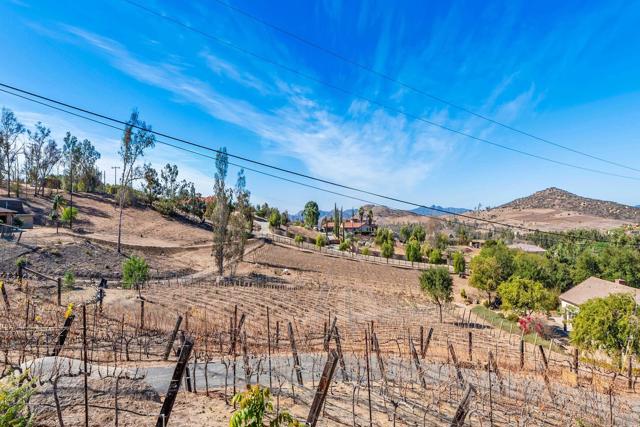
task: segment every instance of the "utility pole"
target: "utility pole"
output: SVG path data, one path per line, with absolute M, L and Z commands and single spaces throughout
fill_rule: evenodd
M 113 166 L 110 168 L 114 169 L 114 186 L 118 185 L 117 184 L 117 170 L 121 168 L 118 166 Z

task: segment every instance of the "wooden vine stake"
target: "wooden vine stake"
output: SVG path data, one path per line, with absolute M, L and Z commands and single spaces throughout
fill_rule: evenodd
M 156 423 L 156 427 L 166 427 L 180 387 L 181 380 L 183 376 L 189 360 L 194 344 L 192 337 L 187 337 L 185 340 L 179 353 L 179 358 L 170 383 L 169 387 Z
M 53 356 L 58 356 L 60 352 L 63 347 L 70 329 L 75 316 L 71 314 L 66 317 L 63 327 L 60 333 L 56 344 L 53 350 Z
M 183 317 L 179 314 L 176 322 L 169 341 L 165 350 L 165 352 L 163 356 L 163 360 L 167 361 L 178 333 Z
M 297 350 L 294 334 L 292 323 L 288 321 L 288 330 L 291 348 L 293 359 L 294 365 L 296 372 L 297 380 L 299 385 L 303 387 L 303 379 L 301 366 L 300 361 Z
M 471 401 L 473 394 L 475 394 L 475 388 L 469 384 L 466 388 L 462 399 L 459 404 L 455 414 L 450 425 L 452 427 L 460 427 L 464 426 L 465 420 L 468 414 Z
M 328 358 L 325 364 L 322 375 L 319 382 L 307 419 L 306 424 L 311 427 L 315 427 L 320 416 L 335 370 L 338 360 L 338 356 L 336 350 L 331 350 Z

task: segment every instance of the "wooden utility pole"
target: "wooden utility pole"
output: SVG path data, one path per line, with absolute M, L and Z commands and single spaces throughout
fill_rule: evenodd
M 117 184 L 117 170 L 121 168 L 118 166 L 113 166 L 110 168 L 114 169 L 114 186 L 118 185 Z

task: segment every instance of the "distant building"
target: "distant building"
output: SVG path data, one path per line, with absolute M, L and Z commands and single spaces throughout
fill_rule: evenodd
M 480 239 L 470 240 L 469 245 L 470 247 L 478 249 L 482 248 L 485 245 L 486 241 L 487 240 Z
M 624 280 L 618 279 L 614 282 L 601 279 L 594 277 L 590 277 L 559 296 L 561 307 L 565 312 L 565 317 L 569 319 L 576 315 L 581 305 L 590 300 L 596 298 L 602 298 L 614 294 L 623 294 L 625 293 L 633 295 L 637 303 L 640 303 L 640 296 L 637 289 L 627 286 Z
M 2 213 L 2 210 L 14 212 L 11 216 L 11 222 L 13 223 L 18 218 L 22 223 L 22 228 L 33 228 L 33 214 L 25 210 L 22 200 L 15 198 L 10 198 L 4 197 L 0 199 L 0 218 L 5 224 L 12 225 L 4 219 L 9 219 L 9 212 Z
M 536 245 L 524 243 L 515 243 L 507 246 L 511 249 L 513 249 L 520 250 L 525 252 L 530 253 L 544 254 L 546 251 L 545 249 Z
M 369 234 L 375 231 L 377 227 L 375 223 L 370 225 L 367 221 L 361 221 L 357 218 L 351 218 L 342 222 L 340 226 L 340 231 L 344 230 L 345 233 L 360 234 Z M 329 233 L 334 231 L 335 226 L 333 221 L 326 221 L 321 224 L 321 231 Z

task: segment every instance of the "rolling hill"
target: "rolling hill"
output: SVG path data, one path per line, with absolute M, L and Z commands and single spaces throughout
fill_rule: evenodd
M 509 224 L 548 231 L 560 231 L 579 228 L 606 230 L 619 227 L 625 224 L 640 222 L 640 208 L 630 206 L 614 202 L 583 197 L 555 187 L 551 187 L 512 201 L 488 210 L 469 213 L 477 218 L 488 219 Z

